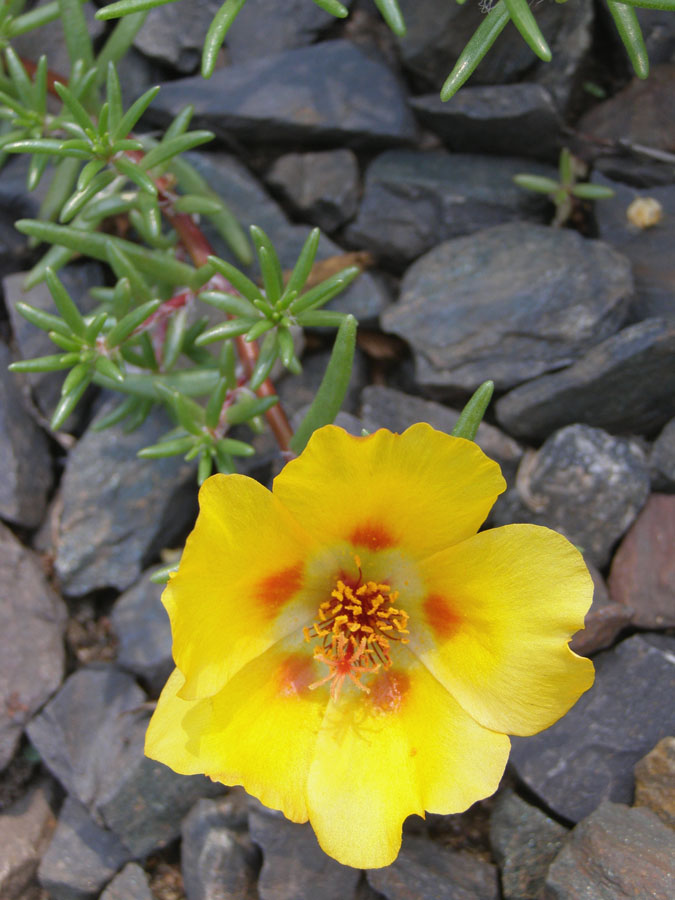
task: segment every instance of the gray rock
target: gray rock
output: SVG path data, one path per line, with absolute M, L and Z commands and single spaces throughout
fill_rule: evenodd
M 672 418 L 665 426 L 653 444 L 649 458 L 649 463 L 654 488 L 658 490 L 675 491 L 675 418 Z
M 27 239 L 14 228 L 14 223 L 20 218 L 37 218 L 40 206 L 48 188 L 48 178 L 43 177 L 35 190 L 31 192 L 27 188 L 27 177 L 31 160 L 28 154 L 17 154 L 9 159 L 3 167 L 0 182 L 0 278 L 4 278 L 8 274 L 26 269 L 34 260 L 28 246 Z M 31 51 L 28 56 L 33 56 Z
M 157 697 L 174 667 L 171 650 L 172 642 L 170 623 L 160 598 L 165 586 L 150 582 L 151 571 L 145 571 L 137 584 L 122 594 L 115 603 L 110 617 L 113 630 L 118 640 L 117 665 L 139 676 L 149 687 L 151 694 Z
M 20 272 L 4 277 L 2 284 L 6 306 L 16 346 L 22 359 L 28 359 L 60 352 L 48 337 L 47 333 L 31 324 L 16 311 L 16 303 L 22 302 L 52 314 L 57 314 L 53 299 L 45 281 L 28 290 L 23 289 L 26 273 Z M 76 265 L 68 265 L 59 270 L 58 276 L 82 313 L 88 314 L 96 304 L 89 295 L 90 286 L 104 284 L 104 269 L 98 262 L 92 260 Z M 60 389 L 66 373 L 62 372 L 28 373 L 24 377 L 31 388 L 38 408 L 47 417 L 51 416 L 60 398 Z
M 515 488 L 508 491 L 503 504 L 495 508 L 494 523 L 500 525 L 512 522 L 533 522 L 563 532 L 597 566 L 602 568 L 608 560 L 614 544 L 628 529 L 645 503 L 649 493 L 649 478 L 643 451 L 636 443 L 584 425 L 572 425 L 554 433 L 537 452 L 526 453 L 520 464 Z
M 336 24 L 336 19 L 315 4 L 304 0 L 289 0 L 281 6 L 276 0 L 248 0 L 228 33 L 226 41 L 227 55 L 231 62 L 238 63 L 277 53 L 281 51 L 311 44 L 328 28 Z M 353 5 L 353 0 L 344 0 L 343 5 L 348 8 Z
M 405 834 L 400 854 L 393 864 L 384 868 L 367 870 L 367 877 L 371 886 L 388 900 L 434 900 L 441 897 L 445 900 L 498 900 L 499 892 L 496 867 L 468 853 L 451 851 L 434 842 Z
M 597 140 L 602 144 L 617 141 L 647 146 L 651 148 L 670 151 L 675 144 L 675 93 L 673 86 L 675 79 L 675 63 L 652 66 L 648 80 L 635 78 L 623 89 L 607 100 L 594 107 L 579 120 L 576 127 L 579 132 Z
M 213 782 L 203 775 L 186 776 L 177 774 L 167 767 L 144 756 L 144 743 L 149 717 L 147 713 L 139 711 L 124 717 L 123 727 L 113 747 L 110 761 L 93 803 L 95 814 L 120 840 L 135 858 L 141 858 L 158 849 L 167 846 L 180 834 L 182 820 L 196 801 L 202 797 L 216 796 L 224 791 L 222 785 Z
M 267 174 L 267 182 L 273 189 L 277 190 L 294 211 L 325 231 L 334 231 L 356 214 L 359 192 L 359 173 L 357 159 L 351 150 L 342 149 L 312 153 L 293 153 L 284 155 L 277 160 Z
M 539 377 L 518 386 L 497 402 L 496 412 L 499 422 L 514 436 L 533 441 L 541 440 L 558 428 L 574 423 L 586 423 L 619 434 L 655 434 L 675 413 L 675 321 L 651 318 L 625 328 L 591 349 L 569 368 Z
M 610 179 L 599 173 L 594 173 L 591 181 L 602 186 L 609 187 L 615 192 L 613 197 L 596 202 L 594 208 L 599 237 L 616 248 L 629 259 L 632 265 L 635 282 L 635 297 L 629 314 L 636 322 L 651 316 L 675 317 L 672 299 L 675 288 L 675 262 L 670 251 L 675 240 L 675 184 L 639 189 Z M 627 210 L 631 203 L 639 197 L 649 197 L 658 201 L 664 211 L 660 221 L 652 227 L 641 228 L 631 223 L 627 216 Z
M 436 429 L 450 434 L 461 414 L 458 410 L 380 385 L 370 385 L 365 387 L 361 395 L 361 417 L 365 428 L 371 432 L 381 427 L 400 433 L 416 422 L 426 422 Z M 508 478 L 513 476 L 523 453 L 522 447 L 498 429 L 486 422 L 482 422 L 477 433 L 476 441 L 486 454 L 498 462 Z
M 632 809 L 624 805 L 605 802 L 587 818 L 573 829 L 560 853 L 550 868 L 546 883 L 545 900 L 631 900 L 648 897 L 652 900 L 670 900 L 675 890 L 675 843 L 672 832 L 648 809 Z
M 223 140 L 233 137 L 245 142 L 281 144 L 300 141 L 305 147 L 331 144 L 367 148 L 411 143 L 416 135 L 414 118 L 408 108 L 403 90 L 393 74 L 381 61 L 370 58 L 349 41 L 337 40 L 254 59 L 219 70 L 206 82 L 199 76 L 168 82 L 147 114 L 154 123 L 165 125 L 188 102 L 196 107 L 192 127 L 210 129 Z
M 270 238 L 279 256 L 282 267 L 289 270 L 293 267 L 310 230 L 307 226 L 290 224 L 285 214 L 247 170 L 235 158 L 222 154 L 189 154 L 189 160 L 217 193 L 224 199 L 244 229 L 253 224 L 262 228 Z M 361 324 L 375 321 L 390 300 L 388 293 L 380 281 L 366 270 L 344 292 L 333 299 L 324 308 L 355 315 Z M 322 233 L 317 253 L 317 261 L 344 253 L 342 249 Z M 231 261 L 235 261 L 206 223 L 205 231 L 219 253 Z M 252 278 L 259 279 L 257 264 L 247 268 L 238 265 Z
M 323 900 L 344 900 L 352 895 L 360 876 L 359 871 L 340 864 L 325 854 L 320 848 L 309 824 L 299 825 L 277 816 L 253 810 L 249 816 L 251 838 L 263 851 L 263 864 L 258 883 L 259 900 L 315 900 L 318 896 Z
M 386 152 L 375 159 L 366 172 L 364 194 L 357 218 L 346 230 L 345 236 L 353 246 L 368 249 L 398 269 L 443 241 L 507 222 L 525 219 L 542 223 L 547 216 L 548 202 L 545 197 L 526 192 L 513 183 L 513 175 L 525 171 L 548 176 L 556 175 L 551 167 L 529 160 L 431 152 L 393 150 Z
M 590 48 L 593 17 L 593 4 L 584 1 L 569 9 L 546 3 L 536 10 L 537 22 L 547 38 L 553 54 L 553 61 L 541 64 L 514 28 L 505 29 L 472 75 L 470 84 L 503 83 L 517 80 L 527 71 L 536 80 L 554 89 L 562 106 L 567 103 L 585 56 Z M 483 11 L 477 3 L 460 7 L 448 3 L 439 8 L 435 0 L 398 0 L 408 28 L 406 37 L 400 41 L 403 62 L 419 80 L 433 88 L 440 89 L 460 53 L 483 19 Z
M 675 544 L 675 496 L 660 494 L 651 494 L 646 504 L 619 546 L 613 558 L 608 581 L 610 592 L 613 600 L 633 610 L 632 623 L 639 627 L 653 630 L 675 627 L 675 566 L 673 562 L 673 548 Z
M 641 10 L 636 10 L 638 19 L 644 38 L 651 65 L 667 62 L 675 62 L 675 29 L 672 17 L 668 16 L 665 10 Z
M 400 301 L 382 315 L 384 329 L 400 335 L 413 346 L 419 387 L 440 395 L 473 391 L 489 376 L 500 391 L 539 375 L 571 364 L 591 347 L 614 333 L 623 321 L 632 292 L 632 279 L 628 261 L 601 241 L 586 240 L 574 232 L 521 223 L 510 223 L 443 243 L 418 260 L 407 271 L 402 281 Z
M 254 900 L 258 895 L 255 888 L 256 876 L 259 865 L 259 853 L 244 830 L 246 816 L 242 819 L 236 815 L 232 800 L 227 796 L 218 800 L 199 800 L 182 823 L 181 866 L 187 900 Z
M 98 668 L 81 668 L 68 677 L 60 691 L 29 724 L 28 733 L 43 762 L 71 796 L 90 808 L 97 795 L 115 757 L 130 712 L 145 702 L 146 696 L 132 677 L 109 665 Z
M 493 851 L 501 871 L 502 892 L 505 900 L 531 900 L 539 895 L 544 883 L 548 867 L 559 851 L 568 830 L 536 808 L 527 803 L 510 789 L 499 795 L 490 819 L 490 839 Z
M 30 718 L 61 684 L 65 665 L 65 653 L 63 641 L 66 619 L 66 608 L 62 601 L 49 586 L 37 558 L 20 544 L 9 530 L 0 524 L 0 770 L 4 769 L 13 756 L 24 727 Z
M 53 837 L 39 865 L 38 876 L 40 884 L 46 889 L 53 900 L 86 900 L 97 897 L 102 888 L 121 867 L 130 860 L 130 854 L 117 837 L 95 823 L 90 817 L 85 807 L 72 798 L 67 797 L 62 808 Z
M 118 875 L 114 877 L 100 896 L 100 900 L 154 900 L 154 896 L 151 891 L 144 870 L 137 864 L 132 862 L 127 864 Z
M 668 827 L 675 828 L 675 736 L 670 736 L 663 739 L 644 757 L 635 765 L 635 806 L 651 808 Z
M 629 803 L 633 793 L 633 766 L 659 739 L 674 733 L 675 713 L 671 700 L 675 682 L 675 639 L 662 637 L 658 645 L 640 636 L 634 636 L 595 657 L 596 678 L 593 686 L 564 717 L 544 732 L 528 738 L 513 738 L 511 760 L 520 778 L 555 814 L 575 822 L 590 814 L 603 799 Z
M 592 563 L 586 562 L 594 581 L 594 592 L 591 606 L 585 617 L 584 628 L 576 633 L 570 643 L 570 648 L 579 655 L 587 656 L 612 645 L 619 634 L 623 629 L 630 625 L 634 609 L 623 604 L 610 599 L 608 588 L 601 574 Z
M 98 588 L 111 587 L 124 590 L 136 581 L 147 564 L 160 549 L 171 544 L 194 519 L 196 490 L 193 465 L 178 457 L 142 461 L 136 455 L 141 448 L 156 443 L 171 427 L 163 411 L 155 408 L 141 427 L 129 435 L 116 430 L 113 440 L 109 431 L 95 432 L 90 428 L 70 453 L 60 491 L 62 502 L 55 567 L 65 593 L 80 596 Z M 100 410 L 94 422 L 106 415 L 120 400 L 116 397 Z
M 471 86 L 471 81 L 448 101 L 444 103 L 437 92 L 411 98 L 411 106 L 421 124 L 439 136 L 449 150 L 464 153 L 481 153 L 513 156 L 530 157 L 548 162 L 556 161 L 562 141 L 562 121 L 550 92 L 540 85 L 526 82 L 508 85 L 500 84 L 481 86 Z
M 22 396 L 22 387 L 27 388 L 23 377 L 7 370 L 8 365 L 13 361 L 8 348 L 0 341 L 0 472 L 0 516 L 17 524 L 31 528 L 40 524 L 46 509 L 47 497 L 53 482 L 52 461 L 46 436 L 31 417 Z
M 150 10 L 144 25 L 134 39 L 134 46 L 151 59 L 184 74 L 195 72 L 199 65 L 206 32 L 221 4 L 218 0 L 191 0 L 190 4 L 182 3 L 171 3 Z
M 51 806 L 54 792 L 49 782 L 44 780 L 0 815 L 0 845 L 4 849 L 0 861 L 0 896 L 5 900 L 38 900 L 39 889 L 34 878 L 40 858 L 48 843 L 56 823 Z

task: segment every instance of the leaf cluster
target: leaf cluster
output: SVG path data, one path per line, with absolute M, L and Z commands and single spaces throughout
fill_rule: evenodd
M 542 61 L 550 61 L 553 56 L 527 0 L 484 0 L 480 6 L 487 14 L 461 53 L 441 90 L 441 98 L 448 101 L 467 80 L 491 48 L 510 20 L 530 48 Z M 675 0 L 605 0 L 638 78 L 646 78 L 649 70 L 648 56 L 635 8 L 646 8 L 671 11 L 675 10 Z M 206 79 L 213 74 L 220 47 L 246 0 L 225 0 L 213 19 L 205 38 L 202 59 L 202 74 Z M 172 0 L 116 0 L 103 7 L 97 14 L 98 18 L 104 20 L 135 14 L 176 1 Z M 397 0 L 373 0 L 376 6 L 393 33 L 400 37 L 406 35 L 406 25 Z M 316 5 L 338 18 L 345 18 L 349 10 L 337 0 L 312 0 Z M 460 6 L 467 0 L 455 0 Z M 568 0 L 556 0 L 563 3 Z
M 343 398 L 355 341 L 355 319 L 322 308 L 354 279 L 360 270 L 351 266 L 319 284 L 307 287 L 319 244 L 319 230 L 312 230 L 286 283 L 276 251 L 263 230 L 253 227 L 249 239 L 225 203 L 182 155 L 212 139 L 211 132 L 189 129 L 192 107 L 182 110 L 159 139 L 135 135 L 134 129 L 160 89 L 151 88 L 125 108 L 115 62 L 128 49 L 147 12 L 142 10 L 120 21 L 97 55 L 88 33 L 81 0 L 60 0 L 43 8 L 37 24 L 61 17 L 72 68 L 67 78 L 55 78 L 43 56 L 34 67 L 21 60 L 9 43 L 4 48 L 0 70 L 0 153 L 29 155 L 28 187 L 33 190 L 44 178 L 50 182 L 37 219 L 16 222 L 17 230 L 49 248 L 27 276 L 27 288 L 46 280 L 55 305 L 51 313 L 20 302 L 16 309 L 35 326 L 47 332 L 57 352 L 11 365 L 16 372 L 66 371 L 60 399 L 50 422 L 54 430 L 63 428 L 91 383 L 120 392 L 124 399 L 97 427 L 103 429 L 121 423 L 127 432 L 140 426 L 155 404 L 166 406 L 176 425 L 159 443 L 141 451 L 141 457 L 154 458 L 178 454 L 197 461 L 200 482 L 213 471 L 232 472 L 235 457 L 253 454 L 252 444 L 230 435 L 234 426 L 247 424 L 254 432 L 275 421 L 286 450 L 301 448 L 303 434 L 333 418 Z M 322 389 L 323 403 L 313 406 L 299 436 L 282 435 L 285 417 L 273 409 L 279 403 L 269 376 L 275 363 L 297 375 L 302 369 L 294 344 L 294 333 L 306 326 L 338 329 L 333 357 Z M 84 316 L 57 276 L 59 268 L 81 255 L 107 264 L 113 281 L 92 290 L 97 306 Z M 198 224 L 201 217 L 210 221 L 241 265 L 257 259 L 263 279 L 259 287 L 235 265 L 213 254 Z M 1 34 L 18 34 L 37 18 L 18 0 L 0 6 Z
M 579 181 L 588 172 L 585 163 L 572 155 L 568 148 L 562 148 L 559 159 L 559 180 L 537 175 L 524 173 L 513 176 L 513 181 L 524 189 L 548 195 L 555 207 L 555 214 L 551 223 L 553 227 L 559 227 L 565 224 L 572 214 L 576 200 L 587 200 L 608 199 L 615 195 L 610 187 Z

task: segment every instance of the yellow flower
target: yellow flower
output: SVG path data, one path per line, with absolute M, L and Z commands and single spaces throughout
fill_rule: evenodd
M 548 727 L 566 712 L 593 682 L 593 665 L 568 649 L 569 637 L 581 627 L 592 596 L 592 581 L 578 551 L 563 536 L 539 526 L 513 525 L 476 533 L 505 485 L 498 466 L 473 443 L 417 423 L 399 436 L 383 430 L 361 439 L 330 425 L 316 432 L 300 457 L 288 464 L 274 482 L 273 493 L 244 475 L 213 476 L 201 488 L 199 519 L 163 598 L 171 620 L 176 668 L 163 691 L 147 732 L 146 754 L 183 774 L 204 773 L 226 785 L 239 785 L 295 822 L 310 821 L 324 851 L 344 864 L 365 869 L 393 862 L 400 847 L 402 821 L 410 814 L 458 812 L 496 791 L 509 754 L 509 734 L 530 735 Z

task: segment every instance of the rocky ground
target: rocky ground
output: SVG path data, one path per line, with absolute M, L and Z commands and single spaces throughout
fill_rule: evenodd
M 320 851 L 309 827 L 292 824 L 242 795 L 198 777 L 184 778 L 142 756 L 142 741 L 150 709 L 171 667 L 169 626 L 149 575 L 165 549 L 179 547 L 196 516 L 194 469 L 180 460 L 139 461 L 134 454 L 166 429 L 159 413 L 131 435 L 91 430 L 112 399 L 94 395 L 69 436 L 50 437 L 42 427 L 58 396 L 58 376 L 14 377 L 5 370 L 11 359 L 44 354 L 43 336 L 15 314 L 18 299 L 50 308 L 46 287 L 22 293 L 22 273 L 34 258 L 10 223 L 37 210 L 38 200 L 24 192 L 25 160 L 13 159 L 0 174 L 0 262 L 6 311 L 0 327 L 0 694 L 0 896 L 5 900 L 181 900 L 377 900 L 621 900 L 675 896 L 675 566 L 675 163 L 675 14 L 640 13 L 654 69 L 648 82 L 634 82 L 605 13 L 587 0 L 537 9 L 556 59 L 546 67 L 508 30 L 466 89 L 444 106 L 437 91 L 477 18 L 473 6 L 402 0 L 411 36 L 394 43 L 367 0 L 352 3 L 353 19 L 338 24 L 307 0 L 250 0 L 232 32 L 221 67 L 207 84 L 195 75 L 203 34 L 220 0 L 193 0 L 154 10 L 121 72 L 129 97 L 157 80 L 166 82 L 147 126 L 166 122 L 186 101 L 196 104 L 196 122 L 216 131 L 218 143 L 192 159 L 244 223 L 263 226 L 290 266 L 311 222 L 325 230 L 320 255 L 367 249 L 376 263 L 337 303 L 362 321 L 360 345 L 342 425 L 401 430 L 419 419 L 450 431 L 462 402 L 483 379 L 494 378 L 497 398 L 477 440 L 502 465 L 510 486 L 491 514 L 491 525 L 527 521 L 554 526 L 582 548 L 597 583 L 593 607 L 573 647 L 595 659 L 597 682 L 562 721 L 536 737 L 516 740 L 505 781 L 496 796 L 461 815 L 408 820 L 401 855 L 391 867 L 364 873 L 339 866 Z M 552 210 L 511 183 L 515 172 L 550 174 L 563 144 L 592 164 L 591 180 L 614 187 L 614 198 L 577 211 L 574 230 L 546 228 Z M 291 415 L 309 402 L 328 358 L 321 336 L 308 336 L 303 377 L 279 382 L 281 399 Z M 88 287 L 105 277 L 96 263 L 78 263 L 63 270 L 64 283 L 86 308 Z M 663 218 L 650 229 L 628 223 L 626 208 L 639 195 L 659 199 Z M 279 463 L 271 439 L 263 437 L 252 473 L 265 480 Z M 44 37 L 52 68 L 59 69 L 59 35 Z

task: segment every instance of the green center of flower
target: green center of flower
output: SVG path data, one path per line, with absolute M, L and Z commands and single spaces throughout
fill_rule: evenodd
M 392 664 L 390 653 L 392 641 L 407 643 L 409 613 L 395 605 L 399 595 L 388 584 L 363 580 L 360 561 L 356 556 L 359 577 L 356 583 L 350 583 L 347 577 L 339 578 L 328 599 L 318 607 L 318 621 L 304 630 L 305 640 L 321 639 L 321 644 L 314 649 L 314 659 L 329 666 L 328 676 L 308 687 L 314 689 L 331 680 L 331 697 L 336 700 L 347 677 L 362 691 L 370 694 L 370 689 L 361 682 L 362 676 L 377 672 L 380 668 L 389 669 Z

